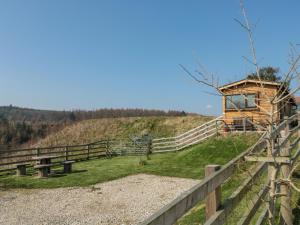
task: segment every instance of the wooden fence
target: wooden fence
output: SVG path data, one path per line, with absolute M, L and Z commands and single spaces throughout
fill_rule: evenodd
M 299 125 L 291 130 L 290 125 L 294 120 L 298 120 L 298 124 L 300 124 L 299 116 L 295 115 L 280 124 L 270 133 L 264 133 L 256 144 L 229 162 L 211 175 L 207 176 L 198 184 L 184 193 L 140 224 L 141 225 L 169 225 L 173 224 L 186 213 L 201 201 L 206 200 L 206 214 L 207 218 L 204 225 L 218 225 L 225 224 L 232 214 L 233 211 L 245 197 L 247 193 L 252 190 L 253 186 L 251 185 L 260 179 L 264 179 L 263 174 L 270 174 L 272 168 L 279 165 L 280 171 L 286 165 L 293 167 L 300 154 L 299 143 L 300 138 Z M 259 225 L 263 224 L 267 219 L 270 221 L 274 220 L 276 210 L 270 211 L 270 191 L 275 183 L 275 190 L 278 190 L 275 182 L 271 182 L 270 176 L 267 176 L 268 179 L 256 193 L 249 202 L 248 206 L 243 215 L 236 224 L 243 225 L 249 224 L 253 218 L 255 214 L 259 214 L 255 224 Z M 221 188 L 224 183 L 234 176 L 239 169 L 241 165 L 247 165 L 251 166 L 251 170 L 242 184 L 233 192 L 231 196 L 221 203 L 220 199 Z M 284 212 L 287 207 L 283 204 L 289 202 L 288 193 L 281 198 L 281 217 L 291 212 Z M 297 148 L 293 156 L 278 156 L 283 149 L 290 149 Z M 275 144 L 272 148 L 273 157 L 262 157 L 261 155 L 267 151 L 270 147 L 270 138 Z M 297 138 L 291 138 L 298 132 Z M 282 180 L 287 180 L 287 177 L 281 177 Z M 277 178 L 281 172 L 271 179 Z M 288 184 L 280 184 L 283 185 L 288 188 Z M 290 219 L 291 215 L 289 215 L 287 220 Z M 286 222 L 286 224 L 291 225 L 291 223 Z M 212 169 L 208 166 L 207 170 Z M 265 201 L 267 204 L 262 206 Z M 254 160 L 256 164 L 252 165 Z M 281 186 L 280 190 L 284 190 Z M 253 161 L 250 163 L 247 161 Z
M 82 145 L 63 146 L 45 147 L 34 148 L 18 149 L 4 149 L 0 150 L 0 172 L 12 170 L 16 169 L 16 164 L 25 163 L 34 164 L 35 160 L 32 159 L 33 157 L 38 156 L 49 155 L 54 157 L 52 161 L 58 164 L 63 161 L 73 160 L 76 161 L 88 160 L 92 158 L 101 157 L 110 157 L 116 155 L 139 155 L 144 154 L 148 151 L 151 146 L 145 143 L 138 143 L 133 141 L 129 139 L 107 139 L 96 142 Z
M 37 148 L 17 149 L 7 148 L 7 145 L 0 149 L 0 171 L 14 170 L 16 168 L 16 164 L 23 163 L 28 163 L 32 164 L 36 161 L 31 158 L 37 156 L 48 155 L 56 157 L 51 161 L 58 164 L 65 160 L 72 160 L 79 161 L 97 157 L 109 157 L 115 155 L 141 155 L 149 153 L 158 153 L 181 150 L 195 144 L 197 144 L 207 139 L 220 133 L 224 132 L 224 122 L 222 116 L 219 117 L 192 129 L 180 135 L 173 137 L 150 139 L 145 143 L 128 139 L 107 139 L 92 143 L 81 145 L 45 147 Z M 244 128 L 240 131 L 245 131 L 245 126 Z
M 221 120 L 222 116 L 215 119 L 175 137 L 154 139 L 150 139 L 145 142 L 136 141 L 129 139 L 107 139 L 92 143 L 81 145 L 45 147 L 37 148 L 18 149 L 6 148 L 6 146 L 0 149 L 0 172 L 12 170 L 16 169 L 16 164 L 25 163 L 33 164 L 35 160 L 31 159 L 36 156 L 48 155 L 56 157 L 51 161 L 58 164 L 65 160 L 72 160 L 79 161 L 97 157 L 109 157 L 115 155 L 144 155 L 151 152 L 164 152 L 174 150 L 180 150 L 189 146 L 200 142 L 214 135 L 216 135 L 218 127 L 220 128 L 222 124 Z
M 178 151 L 199 143 L 204 141 L 211 137 L 221 134 L 231 132 L 229 133 L 238 132 L 236 133 L 243 132 L 250 132 L 248 131 L 260 132 L 256 125 L 248 118 L 241 118 L 241 125 L 229 126 L 226 124 L 226 120 L 221 116 L 216 118 L 186 132 L 177 136 L 164 138 L 157 138 L 152 140 L 152 152 L 158 153 L 174 151 Z
M 152 152 L 157 152 L 157 153 L 161 152 L 176 151 L 181 150 L 187 147 L 201 142 L 209 138 L 210 137 L 217 135 L 218 132 L 223 124 L 222 120 L 222 116 L 201 125 L 182 134 L 177 136 L 165 138 L 157 138 L 152 140 Z

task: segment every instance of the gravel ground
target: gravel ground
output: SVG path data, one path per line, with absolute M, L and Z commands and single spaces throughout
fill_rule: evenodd
M 94 225 L 123 225 L 135 224 L 140 222 L 175 198 L 180 194 L 199 182 L 196 180 L 140 174 L 139 174 L 104 183 L 98 184 L 91 187 L 79 188 L 38 189 L 33 190 L 16 189 L 0 192 L 0 224 L 3 225 Z

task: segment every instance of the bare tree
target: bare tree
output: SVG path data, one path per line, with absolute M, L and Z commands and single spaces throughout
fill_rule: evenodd
M 265 137 L 268 141 L 268 146 L 265 154 L 269 157 L 273 157 L 275 162 L 279 153 L 276 150 L 276 142 L 274 136 L 274 130 L 276 127 L 276 116 L 291 100 L 296 92 L 300 90 L 300 85 L 298 84 L 291 90 L 291 83 L 297 83 L 300 77 L 299 68 L 300 55 L 297 51 L 296 46 L 291 44 L 291 48 L 289 60 L 289 69 L 284 74 L 280 83 L 279 90 L 276 95 L 270 96 L 266 91 L 266 89 L 260 73 L 260 66 L 258 62 L 254 39 L 253 38 L 253 28 L 250 23 L 248 17 L 243 1 L 244 0 L 240 0 L 240 7 L 242 14 L 243 21 L 236 19 L 235 20 L 246 32 L 248 37 L 251 55 L 251 59 L 244 57 L 244 59 L 254 67 L 256 75 L 259 81 L 258 84 L 261 89 L 261 99 L 266 99 L 268 103 L 270 103 L 271 107 L 270 109 L 266 109 L 258 104 L 255 106 L 260 109 L 261 113 L 266 116 L 268 126 L 263 127 L 258 124 L 256 124 L 261 129 L 265 131 Z M 268 221 L 270 225 L 275 224 L 275 205 L 276 199 L 282 197 L 282 195 L 286 195 L 286 193 L 278 193 L 279 176 L 282 171 L 279 165 L 270 163 L 268 167 L 268 172 L 269 182 L 268 180 L 269 192 L 268 207 L 269 217 Z M 226 98 L 226 96 L 220 88 L 219 79 L 218 77 L 211 73 L 200 63 L 198 63 L 199 68 L 193 73 L 183 65 L 180 65 L 184 72 L 200 85 L 204 85 L 214 90 L 214 95 Z M 282 223 L 290 225 L 292 224 L 291 215 L 285 215 L 291 213 L 291 205 L 285 205 L 286 209 L 281 209 L 284 213 L 282 211 Z M 285 168 L 289 173 L 287 178 L 284 182 L 289 182 L 285 185 L 291 186 L 295 191 L 300 191 L 300 189 L 289 179 L 297 166 L 296 164 L 292 169 L 290 165 Z M 231 103 L 242 116 L 244 113 L 239 106 L 229 99 L 225 99 L 232 102 Z M 246 94 L 241 91 L 239 93 L 244 99 L 248 98 Z M 275 134 L 279 137 L 280 134 Z

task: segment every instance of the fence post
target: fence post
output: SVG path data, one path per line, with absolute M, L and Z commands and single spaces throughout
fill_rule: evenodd
M 89 160 L 90 156 L 90 144 L 88 144 L 87 147 L 87 160 Z
M 243 132 L 246 133 L 246 118 L 243 118 L 243 122 L 242 120 L 243 124 Z
M 205 205 L 206 211 L 206 220 L 207 220 L 213 215 L 214 215 L 220 206 L 221 204 L 221 186 L 218 187 L 206 197 L 206 201 Z M 221 166 L 219 165 L 207 165 L 205 168 L 205 177 L 212 175 L 212 174 L 221 169 Z
M 36 155 L 39 156 L 40 154 L 40 150 L 41 149 L 37 148 L 37 152 Z
M 268 163 L 268 177 L 269 191 L 268 208 L 268 222 L 270 225 L 274 225 L 275 223 L 275 198 L 274 200 L 276 189 L 276 184 L 275 186 L 276 178 L 276 173 L 277 175 L 275 164 L 273 163 Z M 273 152 L 275 145 L 275 139 L 270 137 L 268 140 L 267 151 L 267 156 L 269 157 L 273 157 Z M 271 134 L 273 130 L 273 129 L 272 125 L 269 125 L 269 134 Z
M 152 152 L 152 138 L 149 138 L 147 145 L 147 150 L 146 155 L 148 161 L 150 159 L 150 155 Z
M 180 150 L 178 149 L 182 146 L 179 146 L 182 144 L 178 145 L 178 143 L 179 143 L 176 137 L 174 140 L 175 147 L 175 151 Z
M 106 147 L 105 145 L 106 151 L 106 157 L 111 157 L 110 150 L 109 152 L 110 144 L 109 140 L 110 142 L 109 137 L 106 141 Z
M 215 123 L 216 129 L 216 135 L 219 136 L 219 130 L 218 125 L 218 121 L 217 119 Z
M 68 161 L 68 146 L 66 146 L 65 149 L 65 161 Z
M 282 222 L 282 224 L 291 225 L 293 224 L 293 218 L 291 202 L 291 192 L 288 181 L 287 180 L 291 171 L 291 165 L 289 164 L 282 164 L 280 168 L 280 173 L 282 181 L 280 184 L 280 192 L 282 196 L 281 199 L 280 213 Z M 283 157 L 287 157 L 291 158 L 291 156 L 290 141 L 288 140 L 286 144 L 280 150 L 280 156 Z M 287 137 L 290 133 L 290 122 L 289 118 L 285 116 L 284 119 L 286 124 L 285 125 L 285 129 L 284 136 Z

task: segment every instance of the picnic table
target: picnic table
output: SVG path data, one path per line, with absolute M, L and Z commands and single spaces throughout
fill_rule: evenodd
M 39 170 L 39 174 L 38 172 L 39 177 L 47 177 L 49 173 L 50 175 L 51 170 L 50 169 L 53 164 L 51 164 L 51 160 L 52 158 L 56 158 L 56 156 L 44 155 L 42 156 L 36 156 L 31 158 L 34 160 L 36 160 L 36 166 L 35 164 L 34 168 Z
M 37 161 L 37 164 L 43 165 L 41 164 L 47 164 L 51 163 L 51 159 L 54 158 L 56 158 L 56 156 L 44 155 L 40 156 L 38 156 L 32 157 L 32 159 Z

